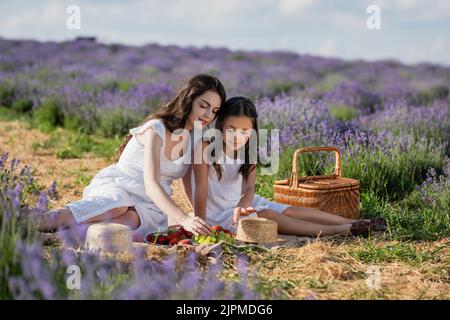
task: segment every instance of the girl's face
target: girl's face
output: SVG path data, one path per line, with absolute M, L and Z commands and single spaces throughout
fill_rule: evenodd
M 224 142 L 228 150 L 236 151 L 245 146 L 251 135 L 253 127 L 253 122 L 251 117 L 245 116 L 230 116 L 225 119 L 222 133 L 224 138 Z
M 221 106 L 221 99 L 218 93 L 212 90 L 208 90 L 193 100 L 191 113 L 189 115 L 187 121 L 191 127 L 194 127 L 194 123 L 197 121 L 201 126 L 203 128 L 212 121 L 213 121 L 215 117 Z

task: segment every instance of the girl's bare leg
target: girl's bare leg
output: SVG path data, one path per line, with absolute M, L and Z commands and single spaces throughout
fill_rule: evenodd
M 297 218 L 295 218 L 266 209 L 261 211 L 257 213 L 259 217 L 264 217 L 276 221 L 278 224 L 278 233 L 285 234 L 303 236 L 335 235 L 340 234 L 348 234 L 350 230 L 351 223 L 337 225 L 326 225 L 315 223 Z
M 70 210 L 66 207 L 62 207 L 57 209 L 51 210 L 44 215 L 39 226 L 39 231 L 44 232 L 53 232 L 59 230 L 66 229 L 78 225 Z M 92 223 L 104 221 L 109 221 L 118 218 L 123 215 L 128 211 L 128 207 L 124 206 L 111 209 L 99 215 L 85 221 L 81 223 L 83 224 Z
M 349 219 L 343 217 L 325 212 L 318 209 L 303 207 L 291 206 L 287 208 L 282 212 L 283 215 L 302 220 L 307 221 L 318 224 L 327 225 L 334 225 L 351 224 L 357 220 Z

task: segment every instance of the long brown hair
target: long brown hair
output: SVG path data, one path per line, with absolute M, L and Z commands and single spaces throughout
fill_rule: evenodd
M 192 110 L 192 104 L 195 98 L 210 90 L 216 92 L 221 97 L 221 106 L 226 102 L 226 95 L 224 87 L 220 80 L 215 76 L 207 74 L 198 74 L 185 82 L 179 89 L 176 95 L 168 102 L 157 110 L 156 113 L 149 114 L 141 123 L 141 125 L 152 119 L 161 119 L 167 129 L 171 132 L 179 128 L 184 128 L 188 117 Z M 127 134 L 117 151 L 113 161 L 117 162 L 118 161 L 127 144 L 132 138 L 132 134 Z
M 216 121 L 215 128 L 221 132 L 223 132 L 223 129 L 226 118 L 233 116 L 246 116 L 251 118 L 253 124 L 253 128 L 258 135 L 258 127 L 257 120 L 258 116 L 255 105 L 249 98 L 243 97 L 233 97 L 226 101 L 222 108 L 218 112 Z M 241 165 L 239 171 L 242 175 L 245 181 L 247 180 L 250 173 L 254 170 L 256 170 L 256 164 L 251 164 L 249 160 L 250 159 L 249 152 L 250 144 L 248 140 L 245 145 L 245 163 Z M 223 169 L 221 165 L 214 161 L 212 165 L 216 171 L 219 181 L 222 177 Z M 215 152 L 213 150 L 213 156 L 215 156 Z

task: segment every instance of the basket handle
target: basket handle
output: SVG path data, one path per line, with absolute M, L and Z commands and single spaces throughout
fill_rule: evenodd
M 300 153 L 314 152 L 325 151 L 333 151 L 335 154 L 335 166 L 334 173 L 330 175 L 323 175 L 319 177 L 326 178 L 333 178 L 337 177 L 341 178 L 341 155 L 339 149 L 335 147 L 327 146 L 323 147 L 308 147 L 300 148 L 296 150 L 293 156 L 293 163 L 291 177 L 289 183 L 290 188 L 296 188 L 298 184 L 298 178 L 297 165 L 298 157 Z M 318 176 L 306 176 L 303 178 L 314 178 Z

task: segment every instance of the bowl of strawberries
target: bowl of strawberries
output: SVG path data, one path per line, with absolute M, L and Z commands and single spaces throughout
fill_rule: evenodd
M 229 230 L 225 229 L 218 225 L 211 227 L 213 232 L 210 236 L 202 235 L 195 235 L 191 232 L 186 230 L 181 226 L 178 225 L 174 226 L 170 226 L 166 232 L 160 232 L 150 233 L 146 235 L 145 240 L 148 243 L 158 245 L 188 245 L 211 244 L 217 243 L 221 241 L 229 242 L 230 243 L 234 243 L 235 234 Z

